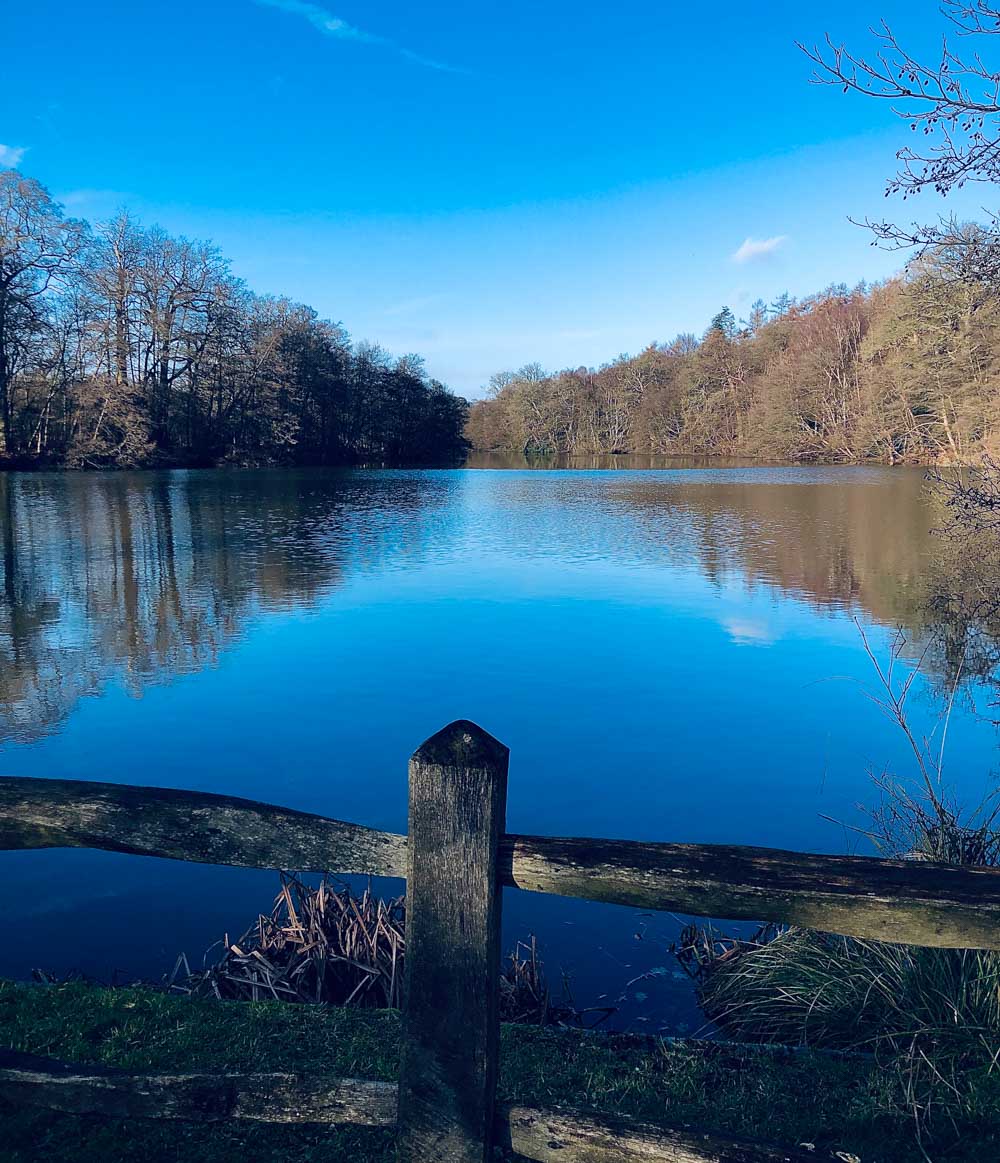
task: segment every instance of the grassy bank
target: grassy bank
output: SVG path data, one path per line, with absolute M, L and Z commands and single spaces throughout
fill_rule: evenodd
M 834 1150 L 856 1155 L 865 1163 L 894 1163 L 917 1158 L 911 1123 L 903 1112 L 888 1113 L 891 1082 L 869 1059 L 690 1042 L 669 1044 L 648 1038 L 505 1025 L 503 1036 L 501 1093 L 504 1100 L 580 1106 L 681 1126 L 693 1126 L 792 1146 L 802 1142 L 816 1143 L 818 1159 L 831 1158 Z M 201 1069 L 322 1071 L 391 1081 L 397 1075 L 398 1019 L 396 1012 L 183 999 L 141 989 L 106 990 L 82 985 L 34 986 L 0 983 L 0 1046 L 58 1058 L 130 1068 L 186 1071 Z M 383 1131 L 241 1124 L 129 1123 L 0 1106 L 0 1160 L 24 1160 L 211 1159 L 213 1163 L 323 1160 L 390 1160 L 390 1135 Z M 957 1127 L 932 1157 L 949 1163 L 989 1157 L 1000 1144 L 1000 1097 L 984 1105 L 974 1126 Z

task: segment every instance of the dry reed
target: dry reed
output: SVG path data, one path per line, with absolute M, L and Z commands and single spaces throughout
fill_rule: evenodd
M 225 938 L 218 959 L 193 973 L 185 954 L 180 954 L 166 986 L 172 991 L 227 1000 L 278 1000 L 286 1002 L 388 1008 L 401 1008 L 405 954 L 405 897 L 383 900 L 367 889 L 358 896 L 350 887 L 324 878 L 314 888 L 291 874 L 284 874 L 270 915 L 263 915 L 235 942 Z M 500 1013 L 504 1021 L 552 1025 L 583 1025 L 586 1013 L 591 1021 L 602 1021 L 612 1010 L 578 1011 L 573 1004 L 564 978 L 561 999 L 553 1000 L 534 936 L 527 943 L 519 942 L 506 960 L 500 978 Z

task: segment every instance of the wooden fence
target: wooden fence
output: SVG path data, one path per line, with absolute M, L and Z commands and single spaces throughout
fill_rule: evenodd
M 669 1163 L 791 1163 L 816 1156 L 687 1130 L 670 1130 L 578 1111 L 497 1105 L 499 935 L 502 886 L 719 918 L 785 922 L 852 936 L 936 947 L 1000 949 L 1000 870 L 737 847 L 511 835 L 504 832 L 508 749 L 472 722 L 458 721 L 426 741 L 409 760 L 409 835 L 404 836 L 233 797 L 84 781 L 0 778 L 0 850 L 81 847 L 240 867 L 407 877 L 407 947 L 402 1049 L 398 1084 L 295 1074 L 140 1074 L 76 1065 L 10 1052 L 0 1054 L 0 1097 L 64 1111 L 121 1116 L 396 1126 L 400 1163 L 485 1163 L 496 1144 L 543 1162 L 625 1163 L 641 1160 Z

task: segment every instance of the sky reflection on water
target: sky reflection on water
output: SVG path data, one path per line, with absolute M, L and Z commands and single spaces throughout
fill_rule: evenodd
M 873 801 L 868 767 L 912 775 L 904 743 L 863 694 L 874 679 L 854 618 L 884 652 L 897 625 L 922 636 L 933 516 L 917 470 L 747 467 L 649 471 L 306 471 L 0 476 L 0 773 L 188 787 L 248 796 L 405 831 L 407 755 L 451 718 L 473 718 L 512 749 L 508 820 L 511 831 L 760 845 L 838 851 L 858 843 L 820 815 L 857 822 L 856 803 Z M 274 875 L 83 852 L 0 854 L 17 941 L 0 949 L 0 974 L 25 974 L 34 965 L 153 975 L 250 922 L 272 894 Z M 696 1020 L 667 951 L 678 923 L 615 908 L 509 892 L 505 904 L 508 939 L 537 931 L 550 966 L 572 970 L 578 1001 L 589 1001 L 652 969 L 653 977 L 632 987 L 621 1022 L 675 1026 Z M 963 705 L 950 726 L 948 770 L 964 799 L 992 785 L 996 736 Z M 941 704 L 930 683 L 918 689 L 913 713 L 931 731 Z

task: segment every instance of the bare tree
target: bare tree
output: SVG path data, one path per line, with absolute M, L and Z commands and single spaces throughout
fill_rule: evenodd
M 971 183 L 994 185 L 1000 178 L 1000 66 L 987 62 L 992 37 L 1000 35 L 1000 5 L 987 1 L 944 0 L 941 11 L 946 23 L 939 56 L 923 61 L 906 48 L 884 20 L 871 31 L 875 41 L 874 53 L 858 55 L 827 36 L 824 47 L 798 45 L 816 65 L 814 81 L 887 102 L 897 117 L 906 122 L 918 143 L 897 151 L 898 170 L 887 182 L 886 195 L 901 194 L 904 200 L 931 189 L 944 196 Z M 995 212 L 986 208 L 986 227 L 971 231 L 953 215 L 939 218 L 936 222 L 904 224 L 887 220 L 866 222 L 880 242 L 894 248 L 916 249 L 918 253 L 943 249 L 951 255 L 957 275 L 996 283 L 1000 280 L 1000 220 Z
M 91 233 L 83 224 L 67 220 L 42 186 L 13 171 L 0 173 L 0 462 L 18 458 L 55 461 L 82 467 L 233 461 L 251 463 L 454 460 L 467 448 L 463 435 L 467 405 L 429 377 L 419 356 L 411 354 L 396 360 L 374 346 L 352 351 L 346 331 L 302 304 L 255 296 L 232 273 L 216 247 L 146 227 L 123 211 Z
M 58 279 L 68 273 L 84 242 L 85 230 L 82 224 L 66 218 L 41 185 L 13 170 L 0 171 L 0 456 L 18 452 L 14 428 L 14 392 L 17 374 L 23 367 L 31 342 L 45 323 L 45 297 Z

